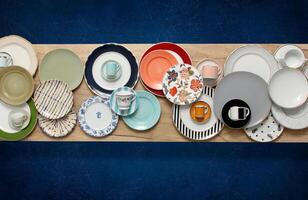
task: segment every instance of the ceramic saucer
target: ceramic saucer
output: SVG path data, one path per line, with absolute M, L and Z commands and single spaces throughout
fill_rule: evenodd
M 267 84 L 263 79 L 256 75 L 252 73 L 248 72 L 234 72 L 224 77 L 217 86 L 215 90 L 214 103 L 214 111 L 217 117 L 222 121 L 222 110 L 225 104 L 229 101 L 235 99 L 239 99 L 247 103 L 250 109 L 251 113 L 251 118 L 246 126 L 247 128 L 255 126 L 263 121 L 268 115 L 270 111 L 271 107 L 271 101 L 268 93 Z
M 20 140 L 28 136 L 34 129 L 36 125 L 37 119 L 37 112 L 34 103 L 32 99 L 30 99 L 27 103 L 30 109 L 31 114 L 29 123 L 28 124 L 25 128 L 15 133 L 9 133 L 2 130 L 0 130 L 0 139 L 2 140 L 13 141 Z
M 51 137 L 57 137 L 55 138 L 63 137 L 71 133 L 75 126 L 77 121 L 77 116 L 76 112 L 72 111 L 69 112 L 69 113 L 62 118 L 58 119 L 48 119 L 41 115 L 39 115 L 38 121 L 40 126 L 44 133 Z
M 142 80 L 140 80 L 141 83 L 144 88 L 151 93 L 159 97 L 165 97 L 163 91 L 161 90 L 157 90 L 150 88 L 145 84 L 144 84 Z
M 251 112 L 248 104 L 245 102 L 239 99 L 235 99 L 228 101 L 223 107 L 221 115 L 224 123 L 231 128 L 241 128 L 246 126 L 249 121 L 251 117 Z M 237 114 L 240 115 L 241 113 L 241 116 L 238 116 L 242 119 L 238 120 L 234 120 L 230 118 L 230 109 L 233 107 L 240 107 L 243 109 L 245 109 L 249 111 L 246 113 L 242 112 Z
M 271 98 L 275 104 L 281 107 L 290 109 L 291 108 L 295 108 L 301 106 L 307 100 L 308 94 L 308 82 L 304 74 L 300 71 L 296 69 L 284 68 L 275 74 L 270 81 L 268 89 Z
M 76 89 L 80 84 L 83 78 L 84 72 L 84 68 L 82 63 L 79 57 L 75 53 L 70 50 L 66 49 L 57 49 L 51 51 L 45 55 L 40 65 L 38 74 L 41 82 L 52 79 L 56 80 L 60 80 L 66 83 L 69 87 L 72 90 Z
M 192 65 L 192 63 L 191 59 L 189 55 L 183 48 L 176 44 L 168 42 L 162 42 L 153 45 L 147 49 L 147 50 L 142 56 L 140 62 L 141 62 L 146 55 L 155 50 L 164 50 L 171 51 L 175 53 L 180 56 L 181 60 L 184 62 L 181 62 L 187 64 Z
M 43 116 L 49 119 L 58 119 L 63 117 L 67 114 L 68 114 L 71 109 L 73 105 L 73 94 L 67 84 L 61 81 L 57 80 L 47 80 L 38 86 L 34 94 L 34 99 L 35 105 L 39 113 Z
M 274 117 L 281 125 L 287 128 L 296 130 L 303 129 L 308 127 L 308 101 L 306 101 L 303 105 L 297 108 L 291 109 L 284 109 L 274 104 L 273 105 L 271 110 Z
M 95 49 L 88 58 L 86 65 L 85 74 L 85 78 L 91 90 L 96 89 L 94 90 L 99 91 L 99 95 L 102 94 L 110 95 L 114 90 L 120 87 L 125 86 L 132 88 L 137 84 L 139 71 L 138 70 L 138 65 L 134 56 L 129 50 L 124 47 L 120 45 L 114 44 L 107 44 L 102 46 Z M 101 71 L 104 63 L 111 60 L 116 61 L 121 67 L 121 77 L 114 81 L 108 81 L 104 79 L 101 75 Z
M 233 72 L 242 71 L 250 72 L 259 76 L 265 80 L 268 83 L 271 78 L 280 68 L 280 67 L 275 59 L 268 51 L 261 47 L 254 45 L 247 45 L 237 49 L 233 52 L 231 54 L 227 59 L 224 66 L 224 74 L 225 76 Z
M 170 68 L 178 63 L 177 59 L 170 53 L 164 50 L 154 50 L 147 54 L 142 60 L 140 64 L 140 76 L 143 81 L 147 86 L 156 90 L 161 90 L 162 88 L 162 81 L 165 74 L 169 69 Z
M 23 104 L 18 106 L 12 106 L 7 104 L 2 101 L 0 101 L 0 108 L 1 112 L 0 119 L 0 129 L 5 132 L 8 133 L 14 133 L 18 132 L 28 126 L 29 122 L 30 122 L 30 118 L 27 119 L 23 124 L 23 126 L 19 129 L 13 128 L 10 124 L 9 116 L 12 111 L 16 111 L 20 110 L 24 111 L 29 115 L 27 116 L 31 116 L 31 111 L 29 105 L 26 103 Z
M 220 73 L 219 74 L 217 80 L 211 82 L 207 81 L 204 80 L 204 85 L 212 87 L 216 86 L 221 80 L 223 77 L 223 66 L 218 64 L 218 63 L 213 60 L 209 59 L 205 59 L 201 61 L 197 66 L 197 68 L 200 74 L 202 74 L 203 67 L 206 66 L 217 66 Z
M 197 100 L 200 96 L 202 92 L 203 81 L 202 77 L 196 68 L 192 67 L 191 65 L 185 64 L 178 64 L 168 70 L 163 79 L 163 91 L 167 99 L 173 103 L 179 105 L 187 105 L 192 103 Z
M 283 66 L 285 65 L 280 62 L 283 58 L 282 58 L 284 53 L 290 50 L 295 49 L 299 51 L 299 52 L 303 52 L 302 51 L 298 46 L 294 45 L 283 45 L 281 46 L 275 51 L 274 56 L 281 68 L 287 67 L 288 66 Z
M 279 124 L 274 118 L 272 114 L 270 113 L 268 117 L 262 122 L 258 125 L 250 128 L 246 128 L 245 131 L 248 137 L 255 141 L 260 142 L 270 142 L 276 140 L 282 133 L 284 129 L 284 127 Z
M 155 96 L 148 92 L 144 91 L 138 91 L 136 92 L 139 103 L 139 105 L 137 111 L 131 115 L 124 117 L 123 118 L 123 122 L 124 121 L 126 125 L 133 129 L 141 131 L 150 129 L 151 128 L 156 125 L 160 118 L 161 113 L 161 109 L 160 104 L 158 100 Z
M 81 129 L 87 134 L 94 137 L 102 137 L 108 135 L 112 133 L 116 127 L 118 123 L 118 115 L 111 110 L 110 107 L 109 97 L 107 97 L 93 96 L 85 101 L 81 106 L 78 115 L 78 119 Z
M 110 105 L 112 110 L 117 114 L 123 116 L 127 116 L 133 114 L 137 109 L 139 105 L 139 100 L 137 97 L 136 92 L 132 89 L 128 87 L 122 87 L 117 89 L 111 94 L 110 99 Z M 117 96 L 116 98 L 117 93 L 122 92 L 124 91 L 127 91 L 131 93 L 135 98 L 131 103 L 131 104 L 127 110 L 121 110 L 118 105 L 117 102 Z
M 197 101 L 193 103 L 192 103 L 190 107 L 190 115 L 192 119 L 196 122 L 200 123 L 204 123 L 208 121 L 210 118 L 212 114 L 212 112 L 211 108 L 209 104 L 203 101 Z M 196 116 L 196 108 L 199 106 L 203 107 L 207 110 L 204 110 L 202 117 L 198 118 L 198 116 Z
M 19 36 L 13 35 L 9 35 L 11 36 L 7 36 L 0 38 L 0 52 L 4 52 L 8 53 L 11 57 L 14 65 L 23 67 L 24 68 L 33 76 L 35 74 L 38 64 L 38 62 L 36 54 L 32 45 L 29 41 Z
M 205 123 L 196 123 L 190 116 L 190 106 L 188 105 L 183 106 L 175 105 L 174 103 L 172 110 L 172 117 L 174 125 L 181 134 L 190 139 L 197 140 L 206 140 L 211 138 L 217 135 L 223 128 L 224 124 L 216 117 L 214 113 L 212 113 L 210 119 Z M 204 87 L 203 92 L 202 90 L 202 95 L 199 100 L 205 102 L 210 105 L 211 109 L 213 109 L 213 98 L 215 91 L 213 88 L 209 87 Z
M 28 101 L 31 96 L 32 96 L 34 88 L 34 83 L 33 79 L 31 75 L 28 71 L 21 67 L 17 66 L 9 66 L 11 67 L 3 68 L 0 72 L 0 99 L 6 103 L 10 104 L 11 105 L 20 105 Z

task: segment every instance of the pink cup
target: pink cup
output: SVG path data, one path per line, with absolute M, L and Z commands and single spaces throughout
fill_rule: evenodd
M 215 80 L 218 78 L 219 74 L 219 70 L 218 66 L 208 65 L 204 65 L 202 68 L 202 75 L 204 79 L 208 79 Z

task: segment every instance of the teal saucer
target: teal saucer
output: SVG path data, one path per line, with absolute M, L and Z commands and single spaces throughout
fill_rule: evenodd
M 107 76 L 106 63 L 112 61 L 110 60 L 106 61 L 102 66 L 101 73 L 102 78 L 106 80 L 106 81 L 113 82 L 117 80 L 121 77 L 122 73 L 122 70 L 120 65 L 118 63 L 119 67 L 119 70 L 118 70 L 114 79 L 109 79 Z M 111 62 L 115 62 L 117 63 L 119 62 L 113 61 Z
M 148 92 L 144 91 L 136 91 L 137 97 L 139 104 L 137 109 L 133 114 L 128 116 L 122 117 L 126 125 L 133 129 L 141 131 L 150 129 L 151 128 L 156 125 L 160 118 L 161 113 L 161 109 L 160 104 L 157 98 L 152 94 Z

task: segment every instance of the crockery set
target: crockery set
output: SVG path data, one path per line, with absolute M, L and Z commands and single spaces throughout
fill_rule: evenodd
M 218 135 L 226 124 L 229 128 L 244 129 L 248 137 L 255 141 L 262 142 L 269 142 L 275 140 L 282 134 L 284 127 L 292 129 L 303 129 L 308 127 L 308 89 L 306 59 L 304 53 L 299 47 L 292 45 L 286 45 L 279 47 L 273 55 L 263 48 L 256 45 L 247 45 L 234 50 L 226 60 L 224 66 L 211 59 L 204 59 L 196 67 L 192 66 L 191 58 L 184 49 L 175 44 L 166 42 L 153 45 L 143 54 L 138 65 L 136 59 L 130 50 L 121 45 L 110 43 L 94 49 L 88 57 L 84 67 L 79 57 L 72 51 L 65 49 L 56 49 L 49 52 L 43 57 L 38 69 L 39 85 L 35 88 L 33 78 L 38 66 L 38 61 L 31 43 L 23 38 L 14 35 L 0 38 L 0 138 L 4 140 L 20 140 L 30 134 L 38 123 L 43 132 L 50 137 L 63 137 L 71 133 L 78 122 L 81 129 L 87 134 L 94 137 L 103 137 L 112 133 L 116 129 L 120 116 L 128 127 L 134 130 L 143 131 L 153 128 L 159 121 L 161 113 L 160 103 L 156 96 L 165 98 L 173 104 L 172 111 L 172 119 L 175 127 L 185 137 L 195 140 L 206 140 Z M 73 91 L 81 84 L 83 77 L 90 90 L 97 95 L 91 97 L 84 102 L 77 113 L 73 100 Z M 139 80 L 139 74 L 141 83 L 147 91 L 133 89 Z

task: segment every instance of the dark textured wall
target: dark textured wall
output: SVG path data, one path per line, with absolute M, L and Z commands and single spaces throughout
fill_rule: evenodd
M 0 142 L 0 199 L 144 199 L 193 199 L 198 198 L 229 199 L 308 199 L 308 145 L 302 144 L 184 143 L 78 143 Z M 171 41 L 181 43 L 308 43 L 307 1 L 215 1 L 211 2 L 186 0 L 180 1 L 98 1 L 93 0 L 83 1 L 53 0 L 35 1 L 1 0 L 0 35 L 17 34 L 24 36 L 34 43 L 102 43 L 107 42 L 130 43 L 152 43 L 162 41 Z

